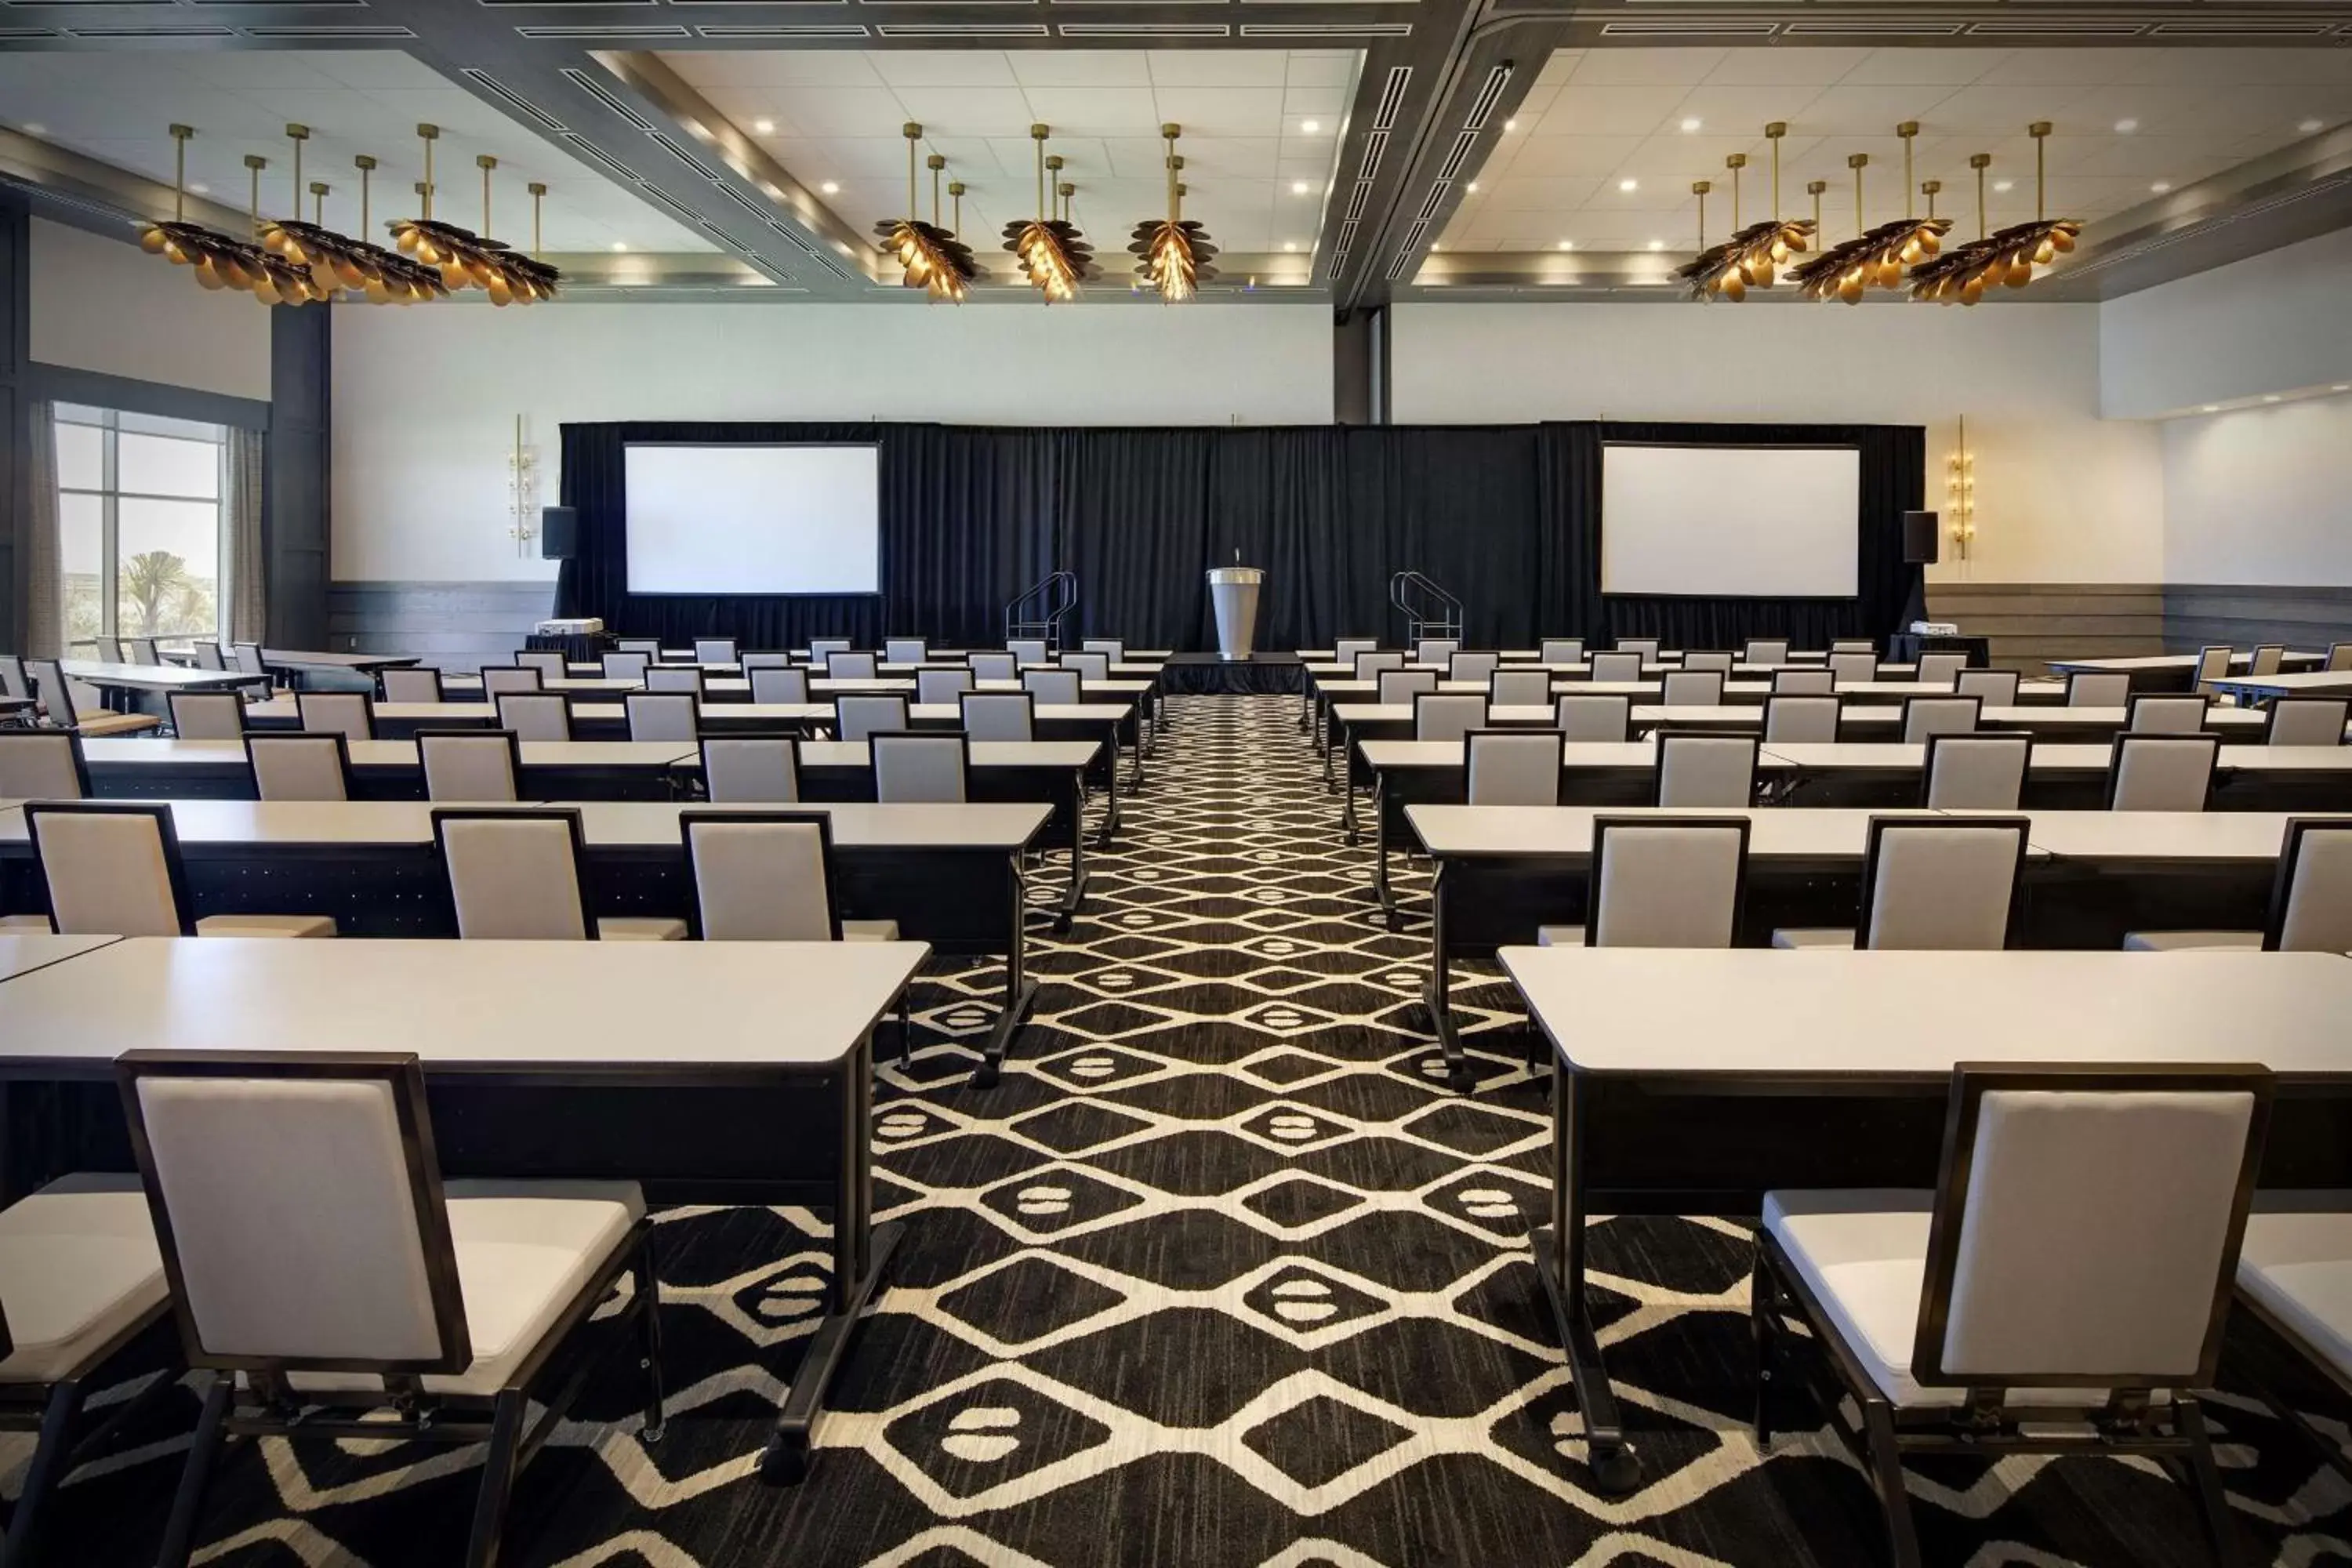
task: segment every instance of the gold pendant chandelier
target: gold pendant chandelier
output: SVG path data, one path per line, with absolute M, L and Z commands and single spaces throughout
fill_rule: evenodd
M 445 288 L 454 290 L 470 286 L 481 288 L 494 305 L 537 302 L 555 298 L 561 272 L 551 265 L 517 253 L 502 242 L 488 237 L 491 174 L 497 159 L 485 153 L 476 160 L 483 174 L 483 234 L 434 219 L 433 146 L 439 133 L 436 126 L 420 123 L 417 133 L 425 142 L 425 180 L 421 187 L 421 211 L 418 218 L 395 220 L 391 226 L 399 251 L 437 270 Z
M 185 149 L 195 132 L 184 124 L 173 124 L 169 131 L 175 142 L 174 214 L 173 220 L 147 225 L 141 233 L 141 247 L 151 254 L 161 254 L 175 265 L 189 265 L 200 285 L 207 289 L 235 289 L 269 304 L 302 304 L 325 295 L 315 292 L 309 272 L 255 244 L 185 220 Z M 249 154 L 246 160 L 253 182 L 252 216 L 257 228 L 258 174 L 267 161 Z
M 1128 250 L 1140 258 L 1137 269 L 1147 284 L 1170 304 L 1192 299 L 1200 282 L 1213 279 L 1216 270 L 1208 263 L 1218 253 L 1201 223 L 1181 218 L 1181 199 L 1187 188 L 1179 181 L 1184 161 L 1173 151 L 1181 128 L 1172 121 L 1160 128 L 1167 144 L 1168 217 L 1137 225 Z
M 928 289 L 931 300 L 961 304 L 967 298 L 970 284 L 977 276 L 976 259 L 952 229 L 939 225 L 940 179 L 947 160 L 935 153 L 927 160 L 933 175 L 932 220 L 926 224 L 917 216 L 916 145 L 923 134 L 920 123 L 906 122 L 901 129 L 908 144 L 908 216 L 876 226 L 875 232 L 884 240 L 882 249 L 900 264 L 905 287 Z M 957 198 L 957 221 L 960 225 L 960 200 L 962 187 L 960 183 L 952 187 Z
M 1676 272 L 1691 285 L 1691 297 L 1701 301 L 1720 298 L 1737 302 L 1744 299 L 1749 288 L 1770 288 L 1789 258 L 1810 248 L 1818 225 L 1813 220 L 1780 218 L 1780 144 L 1787 131 L 1786 122 L 1773 121 L 1764 128 L 1772 153 L 1772 218 L 1756 225 L 1742 226 L 1739 209 L 1740 176 L 1748 157 L 1743 153 L 1729 154 L 1725 163 L 1732 176 L 1733 233 L 1726 242 L 1711 248 L 1705 247 L 1704 181 L 1692 188 L 1700 200 L 1700 254 Z
M 1990 154 L 1975 153 L 1969 162 L 1977 174 L 1979 238 L 1916 269 L 1912 276 L 1914 299 L 1973 306 L 1994 283 L 2019 289 L 2032 283 L 2035 267 L 2044 267 L 2074 249 L 2083 226 L 2081 219 L 2048 219 L 2044 215 L 2046 194 L 2045 141 L 2052 129 L 2050 121 L 2034 121 L 2028 129 L 2036 144 L 2036 219 L 1986 234 L 1984 183 Z
M 1920 130 L 1916 121 L 1905 121 L 1895 129 L 1904 144 L 1906 217 L 1865 228 L 1862 175 L 1869 155 L 1857 153 L 1848 158 L 1855 181 L 1855 236 L 1810 259 L 1791 274 L 1805 298 L 1818 301 L 1834 299 L 1849 304 L 1859 302 L 1871 287 L 1893 289 L 1903 284 L 1906 268 L 1917 266 L 1939 254 L 1941 237 L 1952 226 L 1949 220 L 1933 216 L 1918 220 L 1912 211 L 1913 139 Z
M 314 203 L 312 222 L 299 221 L 302 147 L 310 133 L 306 127 L 291 123 L 285 129 L 294 144 L 294 174 L 297 195 L 296 216 L 265 224 L 260 234 L 263 247 L 307 273 L 314 284 L 313 298 L 329 299 L 339 289 L 355 290 L 378 302 L 415 303 L 446 295 L 437 273 L 381 247 L 324 226 L 322 204 L 330 187 L 319 182 L 309 185 Z M 362 225 L 364 233 L 367 209 L 367 174 L 375 165 L 372 157 L 359 160 L 362 178 Z
M 1051 132 L 1045 123 L 1030 127 L 1037 155 L 1037 218 L 1006 225 L 1004 231 L 1005 247 L 1015 255 L 1028 281 L 1039 289 L 1047 304 L 1075 300 L 1079 283 L 1094 274 L 1090 248 L 1080 231 L 1049 203 L 1045 143 Z M 1058 169 L 1061 161 L 1055 159 L 1051 165 Z

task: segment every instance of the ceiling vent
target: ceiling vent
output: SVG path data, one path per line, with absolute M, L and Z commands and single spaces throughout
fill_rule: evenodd
M 1513 66 L 1507 61 L 1491 69 L 1465 123 L 1474 132 L 1485 127 L 1505 91 L 1513 73 Z
M 695 29 L 701 37 L 717 39 L 736 38 L 863 38 L 870 36 L 870 29 L 860 24 L 815 24 L 801 25 L 781 24 L 744 24 L 699 26 Z
M 1411 68 L 1399 66 L 1389 68 L 1373 116 L 1373 126 L 1376 131 L 1385 132 L 1394 127 L 1412 73 Z
M 614 92 L 594 74 L 576 67 L 565 67 L 561 72 L 575 85 L 597 99 L 608 108 L 641 131 L 652 132 L 656 127 L 634 108 Z
M 519 114 L 552 132 L 562 133 L 567 128 L 553 117 L 506 87 L 479 68 L 464 68 L 460 73 L 476 86 Z

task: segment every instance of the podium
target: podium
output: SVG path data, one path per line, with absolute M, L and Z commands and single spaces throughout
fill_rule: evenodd
M 1260 592 L 1265 575 L 1262 569 L 1235 566 L 1212 569 L 1207 574 L 1217 627 L 1221 658 L 1230 661 L 1246 661 L 1252 657 Z

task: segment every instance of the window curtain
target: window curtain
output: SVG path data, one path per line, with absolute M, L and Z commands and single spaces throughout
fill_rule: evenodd
M 31 515 L 26 560 L 29 599 L 23 652 L 32 658 L 56 658 L 64 655 L 61 552 L 53 405 L 38 399 L 30 405 L 28 431 Z
M 262 528 L 265 436 L 259 431 L 230 426 L 226 445 L 222 521 L 223 540 L 229 589 L 227 629 L 230 641 L 262 641 L 266 632 L 267 590 Z

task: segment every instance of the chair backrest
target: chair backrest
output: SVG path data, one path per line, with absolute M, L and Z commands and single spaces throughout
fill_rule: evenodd
M 1032 668 L 1023 672 L 1022 680 L 1024 689 L 1035 696 L 1040 704 L 1059 705 L 1076 705 L 1083 700 L 1083 684 L 1079 673 L 1076 669 L 1057 668 Z
M 1570 665 L 1581 663 L 1585 657 L 1585 644 L 1583 638 L 1546 638 L 1541 641 L 1538 649 L 1540 662 L 1546 665 Z
M 392 668 L 382 671 L 380 679 L 384 701 L 403 703 L 436 703 L 445 700 L 440 671 L 433 667 Z
M 1748 807 L 1752 804 L 1759 742 L 1756 735 L 1661 731 L 1657 737 L 1656 805 L 1662 807 Z
M 1377 650 L 1379 646 L 1377 638 L 1339 638 L 1335 641 L 1334 662 L 1352 668 L 1358 655 Z
M 1856 947 L 1876 950 L 1999 951 L 2008 945 L 2027 839 L 2028 818 L 1874 817 L 1868 825 Z
M 1550 702 L 1550 672 L 1542 668 L 1497 668 L 1488 679 L 1488 698 L 1491 705 L 1541 708 Z
M 2285 826 L 2279 871 L 2263 944 L 2270 951 L 2303 951 L 2341 953 L 2352 951 L 2352 819 L 2290 818 Z
M 2226 645 L 2207 645 L 2200 649 L 2194 677 L 2197 689 L 2202 689 L 2207 682 L 2224 678 L 2230 674 L 2234 656 L 2233 649 Z
M 735 637 L 696 637 L 691 644 L 696 665 L 734 663 L 737 659 L 737 643 Z
M 2210 796 L 2219 742 L 2214 735 L 2123 734 L 2116 737 L 2109 771 L 2107 805 L 2111 810 L 2174 811 L 2203 811 Z
M 373 697 L 364 692 L 342 691 L 301 691 L 296 697 L 298 713 L 301 729 L 315 732 L 337 732 L 354 742 L 373 739 Z
M 52 926 L 58 934 L 166 937 L 195 934 L 169 805 L 84 801 L 67 803 L 33 802 L 23 807 L 34 852 L 47 887 Z
M 1833 743 L 1838 740 L 1843 700 L 1834 695 L 1774 693 L 1765 702 L 1762 739 L 1767 742 L 1806 743 Z
M 2282 668 L 2284 650 L 2284 645 L 2267 644 L 2259 646 L 2252 651 L 2248 673 L 2256 676 L 2276 674 Z
M 682 693 L 635 692 L 624 697 L 629 737 L 631 741 L 694 742 L 699 738 L 698 704 L 693 696 Z
M 237 642 L 232 645 L 232 656 L 235 666 L 240 672 L 257 675 L 267 674 L 267 668 L 259 644 L 251 642 Z
M 1123 639 L 1116 638 L 1087 638 L 1081 641 L 1081 651 L 1104 654 L 1110 664 L 1125 663 L 1125 652 Z
M 168 696 L 173 732 L 177 738 L 189 741 L 236 739 L 244 732 L 243 701 L 232 692 L 172 691 Z
M 1833 654 L 1876 654 L 1877 645 L 1874 639 L 1864 638 L 1842 638 L 1832 640 L 1829 651 Z
M 1629 738 L 1631 699 L 1622 694 L 1581 694 L 1573 692 L 1560 696 L 1555 706 L 1555 722 L 1566 740 L 1572 742 L 1622 742 Z
M 86 799 L 90 792 L 79 736 L 69 730 L 0 731 L 0 798 L 69 800 Z
M 126 640 L 130 662 L 139 665 L 156 666 L 161 663 L 155 637 L 131 637 Z
M 2031 763 L 2032 737 L 2025 731 L 1931 734 L 1926 742 L 1922 805 L 1936 810 L 1988 811 L 2015 810 L 2019 807 Z
M 968 738 L 961 731 L 879 731 L 867 737 L 877 801 L 882 803 L 956 804 L 967 800 Z
M 1661 640 L 1654 638 L 1630 638 L 1622 637 L 1614 639 L 1612 646 L 1615 650 L 1631 653 L 1646 661 L 1656 662 L 1660 658 Z
M 1643 655 L 1632 651 L 1594 652 L 1590 660 L 1591 680 L 1601 682 L 1637 681 L 1643 678 Z
M 747 677 L 759 668 L 798 668 L 793 656 L 786 651 L 766 650 L 762 651 L 746 651 L 740 654 L 737 661 L 738 669 Z
M 700 742 L 703 778 L 709 799 L 714 803 L 793 803 L 797 801 L 797 742 L 791 736 L 705 736 Z
M 831 653 L 852 650 L 853 639 L 835 637 L 823 638 L 812 638 L 809 647 L 810 664 L 821 668 Z
M 1587 946 L 1704 948 L 1728 948 L 1735 939 L 1743 891 L 1749 821 L 1744 816 L 1717 818 L 1603 817 L 1595 818 L 1585 937 Z
M 28 659 L 24 662 L 36 697 L 52 724 L 70 728 L 79 721 L 70 681 L 63 675 L 60 662 L 53 659 Z
M 199 637 L 193 646 L 193 658 L 196 668 L 216 671 L 225 670 L 226 664 L 221 648 L 218 644 L 208 637 Z
M 1472 731 L 1485 726 L 1487 721 L 1487 702 L 1485 695 L 1474 693 L 1422 692 L 1413 697 L 1414 737 L 1417 741 L 1460 742 Z
M 98 659 L 102 662 L 119 664 L 124 662 L 120 637 L 98 634 L 92 640 Z
M 601 673 L 606 679 L 643 681 L 652 662 L 652 656 L 642 652 L 608 651 L 602 655 L 600 664 Z
M 1751 665 L 1779 665 L 1788 662 L 1790 646 L 1788 639 L 1750 638 L 1746 642 L 1742 656 L 1744 661 Z
M 509 731 L 436 731 L 420 729 L 415 734 L 428 799 L 437 801 L 480 802 L 513 801 L 519 799 L 520 752 L 518 738 Z
M 967 655 L 966 664 L 977 680 L 985 681 L 1016 679 L 1019 674 L 1019 660 L 1011 653 L 975 651 Z
M 1903 704 L 1902 743 L 1921 744 L 1934 735 L 1972 732 L 1977 729 L 1982 702 L 1975 696 L 1933 695 L 1906 697 Z
M 1957 675 L 1954 689 L 1958 695 L 1978 697 L 1982 707 L 2016 707 L 2021 679 L 2020 673 L 2013 670 L 1981 669 L 1964 669 Z
M 1921 651 L 1916 664 L 1916 679 L 1920 684 L 1949 689 L 1957 677 L 1967 667 L 1968 656 L 1964 651 Z
M 843 742 L 862 742 L 877 731 L 903 731 L 908 727 L 907 700 L 899 693 L 856 693 L 840 695 L 835 701 L 835 735 Z
M 1711 672 L 1728 677 L 1735 662 L 1733 655 L 1727 650 L 1689 651 L 1685 655 L 1682 667 L 1685 671 Z
M 2352 699 L 2301 697 L 2275 699 L 2270 707 L 2264 732 L 2265 742 L 2272 745 L 2304 745 L 2332 746 L 2344 745 L 2348 718 L 2352 718 Z
M 1487 682 L 1496 672 L 1501 662 L 1499 654 L 1489 651 L 1454 651 L 1446 659 L 1447 679 Z
M 1034 738 L 1034 707 L 1036 700 L 1032 692 L 1024 690 L 1017 692 L 964 692 L 959 698 L 961 726 L 969 738 L 978 742 L 1026 742 Z
M 839 941 L 840 925 L 833 891 L 830 816 L 824 812 L 683 813 L 678 816 L 693 887 L 694 934 L 704 941 Z
M 705 694 L 703 668 L 697 666 L 652 666 L 647 668 L 643 679 L 644 689 L 650 692 L 684 693 L 700 700 Z
M 1045 639 L 1008 639 L 1004 647 L 1021 666 L 1044 665 L 1048 659 L 1048 645 Z
M 1082 652 L 1066 652 L 1059 657 L 1060 667 L 1076 673 L 1083 681 L 1097 682 L 1109 679 L 1111 660 L 1106 653 Z
M 807 671 L 803 668 L 771 667 L 752 669 L 748 676 L 751 700 L 756 704 L 807 704 L 810 700 Z
M 2050 1387 L 2124 1390 L 2209 1385 L 2213 1380 L 2272 1096 L 2271 1076 L 2260 1067 L 2000 1066 L 1961 1063 L 1954 1071 L 1909 1375 L 1923 1386 Z
M 513 733 L 519 741 L 541 742 L 563 742 L 571 740 L 569 700 L 560 692 L 502 693 L 496 701 L 497 721 L 501 728 Z
M 927 642 L 921 638 L 885 638 L 883 646 L 883 660 L 895 665 L 919 665 L 928 658 Z
M 351 799 L 348 741 L 341 732 L 312 733 L 257 731 L 243 736 L 257 800 L 267 801 L 341 801 Z
M 537 668 L 526 667 L 484 665 L 479 672 L 484 696 L 491 700 L 507 692 L 540 691 L 544 688 L 541 674 Z
M 1412 663 L 1444 666 L 1460 647 L 1460 640 L 1452 638 L 1424 638 L 1416 641 L 1413 647 Z
M 2130 677 L 2127 673 L 2109 671 L 2075 671 L 2070 675 L 2067 685 L 2067 705 L 2071 707 L 2125 707 L 2130 694 Z
M 1848 650 L 1830 652 L 1826 663 L 1834 683 L 1841 686 L 1852 683 L 1871 681 L 1876 679 L 1878 660 L 1874 652 Z
M 518 650 L 512 657 L 513 667 L 538 670 L 543 686 L 547 681 L 566 679 L 570 672 L 566 656 L 561 650 L 542 649 Z
M 929 705 L 956 702 L 962 694 L 973 689 L 975 678 L 970 668 L 920 669 L 916 672 L 916 700 L 919 704 Z
M 874 679 L 878 676 L 878 661 L 872 652 L 834 652 L 827 656 L 824 666 L 826 677 L 837 679 Z
M 34 700 L 36 695 L 20 656 L 10 653 L 0 653 L 0 696 Z
M 1369 649 L 1357 653 L 1353 658 L 1353 679 L 1360 680 L 1375 679 L 1382 672 L 1402 669 L 1406 657 L 1402 651 Z
M 2338 641 L 2330 644 L 2323 668 L 2326 672 L 2337 672 L 2352 670 L 2352 641 Z
M 2126 730 L 2140 733 L 2195 734 L 2204 732 L 2210 699 L 2202 695 L 2137 693 L 2128 698 Z
M 1561 785 L 1563 737 L 1559 731 L 1536 729 L 1472 730 L 1467 735 L 1467 804 L 1474 805 L 1557 806 Z
M 588 910 L 580 868 L 583 835 L 577 808 L 535 808 L 514 811 L 479 812 L 444 808 L 431 812 L 436 847 L 446 872 L 459 938 L 470 940 L 589 940 L 597 932 Z
M 1381 704 L 1411 704 L 1418 694 L 1436 691 L 1439 681 L 1438 671 L 1424 669 L 1388 669 L 1381 671 L 1377 678 L 1377 700 Z
M 1684 669 L 1665 672 L 1662 685 L 1662 702 L 1667 706 L 1721 706 L 1725 677 L 1721 671 Z
M 462 1372 L 474 1359 L 418 1059 L 410 1054 L 226 1053 L 160 1050 L 130 1052 L 116 1064 L 121 1096 L 188 1365 L 219 1370 L 341 1372 L 394 1375 Z
M 1774 670 L 1771 679 L 1771 695 L 1832 696 L 1836 689 L 1836 676 L 1826 668 L 1782 668 Z
M 661 639 L 655 637 L 615 637 L 614 646 L 617 650 L 629 653 L 642 653 L 649 658 L 657 658 L 661 651 Z

